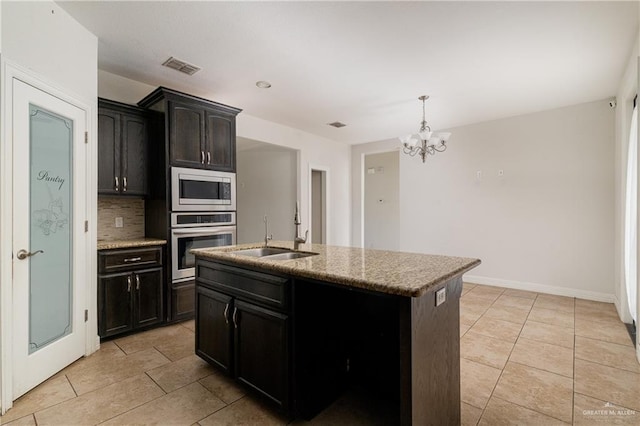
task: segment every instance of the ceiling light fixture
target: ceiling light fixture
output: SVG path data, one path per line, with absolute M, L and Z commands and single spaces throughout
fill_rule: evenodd
M 257 87 L 262 89 L 266 89 L 271 88 L 271 84 L 269 82 L 265 81 L 257 81 L 256 84 Z
M 419 139 L 414 138 L 412 134 L 399 138 L 403 146 L 403 152 L 411 156 L 420 155 L 424 164 L 427 155 L 435 155 L 436 152 L 444 152 L 446 149 L 446 143 L 451 135 L 451 133 L 447 132 L 439 133 L 433 137 L 433 133 L 425 118 L 425 102 L 430 96 L 424 95 L 417 98 L 423 102 L 423 110 L 421 126 L 417 135 Z M 417 144 L 421 141 L 421 145 Z

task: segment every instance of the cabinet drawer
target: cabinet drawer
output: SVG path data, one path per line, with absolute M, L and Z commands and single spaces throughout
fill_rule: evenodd
M 283 310 L 289 307 L 289 279 L 287 278 L 211 262 L 198 261 L 196 265 L 196 274 L 199 284 L 218 289 L 228 294 L 234 295 L 242 299 L 252 301 L 262 305 L 275 307 Z
M 99 269 L 99 273 L 103 274 L 116 272 L 133 270 L 143 268 L 150 268 L 162 265 L 162 247 L 151 247 L 149 248 L 121 249 L 99 251 L 98 255 Z

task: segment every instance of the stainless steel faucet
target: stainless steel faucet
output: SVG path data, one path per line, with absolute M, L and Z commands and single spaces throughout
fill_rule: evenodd
M 294 218 L 295 229 L 294 248 L 297 251 L 299 248 L 300 243 L 306 243 L 308 236 L 309 231 L 307 230 L 306 229 L 305 236 L 303 239 L 299 234 L 299 228 L 301 224 L 300 220 L 299 209 L 299 205 L 297 201 L 296 203 L 296 208 Z
M 264 216 L 263 220 L 265 225 L 265 229 L 264 246 L 266 247 L 268 246 L 268 242 L 273 239 L 273 234 L 269 235 L 268 230 L 268 222 L 267 215 L 264 215 Z

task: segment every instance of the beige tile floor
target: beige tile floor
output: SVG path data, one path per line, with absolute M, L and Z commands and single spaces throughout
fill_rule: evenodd
M 462 425 L 471 425 L 640 424 L 640 366 L 635 359 L 634 349 L 623 325 L 618 319 L 613 305 L 582 300 L 465 283 L 460 312 Z M 144 332 L 103 343 L 98 352 L 71 365 L 15 402 L 13 408 L 0 418 L 1 425 L 143 424 L 226 425 L 285 425 L 286 421 L 193 354 L 193 321 Z M 370 410 L 372 403 L 348 395 L 315 418 L 311 423 L 327 425 L 388 424 Z

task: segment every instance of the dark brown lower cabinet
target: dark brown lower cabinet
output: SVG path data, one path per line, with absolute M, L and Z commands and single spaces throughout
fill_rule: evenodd
M 290 317 L 284 308 L 280 311 L 258 304 L 281 306 L 286 300 L 278 300 L 289 290 L 288 281 L 278 277 L 253 273 L 249 271 L 211 264 L 210 274 L 216 281 L 202 280 L 196 283 L 196 354 L 208 362 L 223 370 L 240 382 L 261 394 L 286 412 L 290 403 Z M 265 298 L 266 294 L 274 297 Z
M 156 269 L 154 270 L 135 272 L 134 279 L 136 286 L 136 290 L 134 293 L 134 327 L 141 328 L 162 322 L 162 296 L 163 278 L 162 269 Z
M 125 273 L 99 279 L 99 304 L 100 308 L 99 317 L 99 336 L 105 337 L 129 331 L 133 329 L 133 320 L 130 289 L 130 273 Z
M 147 327 L 162 322 L 162 268 L 158 268 L 150 270 L 146 270 L 100 277 L 98 281 L 99 301 L 99 337 L 107 337 L 137 329 Z
M 194 281 L 190 281 L 174 285 L 170 285 L 171 299 L 171 314 L 170 321 L 179 321 L 193 319 L 195 306 L 194 302 L 195 298 L 195 286 Z
M 232 301 L 232 297 L 203 287 L 198 287 L 196 295 L 196 354 L 210 363 L 215 364 L 226 372 L 231 372 L 232 354 L 232 338 L 231 329 L 229 325 L 229 317 Z
M 152 247 L 152 248 L 101 250 L 98 254 L 99 273 L 98 278 L 98 330 L 100 337 L 104 338 L 139 329 L 147 328 L 163 323 L 163 299 L 164 277 L 162 263 L 162 247 Z
M 235 374 L 238 380 L 254 388 L 280 406 L 285 406 L 288 395 L 289 361 L 288 352 L 288 316 L 256 305 L 236 300 L 234 308 L 234 326 Z

